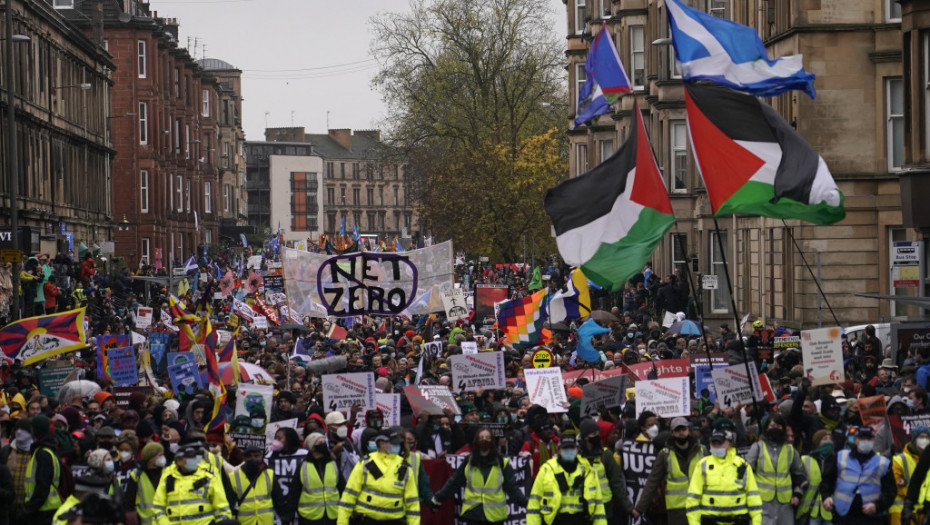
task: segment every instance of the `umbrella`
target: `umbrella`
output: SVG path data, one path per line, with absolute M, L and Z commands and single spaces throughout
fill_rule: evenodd
M 280 326 L 280 329 L 285 330 L 295 330 L 303 332 L 309 332 L 310 330 L 309 328 L 303 325 L 295 323 L 285 323 Z
M 560 322 L 552 323 L 547 321 L 544 325 L 545 328 L 555 331 L 570 331 L 570 327 L 564 323 Z
M 58 399 L 60 403 L 67 403 L 75 397 L 80 397 L 83 399 L 87 399 L 99 392 L 101 388 L 96 382 L 87 380 L 77 380 L 66 383 L 62 386 L 58 393 Z
M 621 320 L 619 318 L 611 313 L 604 310 L 596 310 L 590 313 L 590 318 L 598 322 L 618 322 Z
M 239 363 L 242 382 L 250 382 L 260 384 L 275 383 L 274 377 L 260 366 L 245 362 Z M 234 370 L 231 362 L 220 362 L 218 366 L 222 382 L 226 385 L 234 384 Z M 209 381 L 206 370 L 201 372 L 201 377 L 205 385 Z
M 693 321 L 685 319 L 687 320 L 673 322 L 666 333 L 685 335 L 694 335 L 699 336 L 702 334 L 701 327 Z

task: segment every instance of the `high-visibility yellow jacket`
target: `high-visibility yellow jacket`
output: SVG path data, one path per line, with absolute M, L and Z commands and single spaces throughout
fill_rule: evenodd
M 303 461 L 300 470 L 300 476 L 302 487 L 298 505 L 298 514 L 306 520 L 321 520 L 324 516 L 330 519 L 337 519 L 338 511 L 340 504 L 340 496 L 338 490 L 338 475 L 335 462 L 330 461 L 326 465 L 322 480 L 315 465 L 309 461 Z
M 753 467 L 762 501 L 767 502 L 776 500 L 781 503 L 789 503 L 792 496 L 792 482 L 790 469 L 796 453 L 794 447 L 787 444 L 781 445 L 777 458 L 774 463 L 765 442 L 759 442 L 758 445 L 761 449 L 756 463 Z
M 58 509 L 62 503 L 58 490 L 61 479 L 60 464 L 58 459 L 52 451 L 44 446 L 41 446 L 35 449 L 27 464 L 25 484 L 24 487 L 27 500 L 28 502 L 36 490 L 36 457 L 40 454 L 47 454 L 50 459 L 53 466 L 53 474 L 47 497 L 39 508 L 39 512 L 54 511 Z
M 67 525 L 68 521 L 61 516 L 80 503 L 80 501 L 74 495 L 70 495 L 56 512 L 53 517 L 52 524 L 55 525 Z
M 359 463 L 353 468 L 342 496 L 337 521 L 337 525 L 349 525 L 349 519 L 355 514 L 381 520 L 406 519 L 407 525 L 419 525 L 420 519 L 418 490 L 409 464 L 402 456 L 375 451 L 371 453 L 365 461 Z
M 889 509 L 892 525 L 900 525 L 900 516 L 912 475 L 916 467 L 919 457 L 912 452 L 908 443 L 901 453 L 895 455 L 892 460 L 892 469 L 895 480 L 897 484 L 897 491 L 894 503 Z M 903 485 L 899 482 L 903 480 Z
M 210 525 L 214 520 L 231 519 L 232 515 L 222 484 L 217 481 L 217 477 L 211 469 L 201 467 L 191 474 L 182 473 L 176 463 L 165 468 L 155 494 L 154 502 L 155 508 L 155 525 L 171 525 L 175 524 L 192 525 Z
M 131 472 L 130 476 L 136 487 L 135 507 L 139 520 L 140 525 L 154 525 L 156 511 L 154 501 L 156 488 L 146 472 L 142 469 L 138 469 Z
M 578 464 L 573 472 L 567 472 L 561 465 L 558 458 L 552 458 L 541 466 L 532 488 L 527 508 L 526 525 L 550 525 L 558 514 L 578 514 L 579 518 L 587 516 L 594 525 L 606 525 L 606 516 L 597 475 L 588 461 L 579 456 Z
M 691 459 L 686 472 L 681 468 L 678 459 L 678 455 L 670 448 L 665 450 L 666 468 L 666 493 L 665 500 L 667 509 L 685 509 L 686 505 L 687 493 L 690 482 L 690 478 L 701 460 L 706 455 L 706 451 L 702 445 Z
M 822 472 L 818 461 L 810 456 L 802 456 L 802 462 L 807 473 L 809 484 L 802 497 L 796 513 L 796 518 L 801 518 L 809 515 L 812 518 L 818 518 L 828 522 L 832 520 L 832 513 L 823 508 L 822 497 L 819 492 L 819 486 L 822 480 Z
M 752 525 L 761 525 L 762 517 L 762 502 L 752 469 L 744 459 L 736 454 L 735 449 L 731 447 L 722 459 L 711 455 L 701 459 L 692 476 L 688 491 L 686 507 L 689 525 L 701 525 L 701 516 L 732 516 L 749 515 Z
M 486 479 L 482 474 L 480 469 L 476 468 L 470 462 L 465 468 L 466 485 L 464 489 L 462 511 L 463 515 L 470 510 L 481 505 L 487 522 L 502 522 L 508 517 L 506 495 L 503 489 L 503 474 L 502 469 L 498 464 L 492 465 Z M 502 464 L 506 468 L 509 462 L 505 457 Z
M 274 511 L 272 499 L 273 473 L 267 468 L 262 469 L 254 483 L 250 481 L 240 465 L 237 469 L 233 471 L 230 480 L 235 494 L 238 499 L 238 507 L 236 511 L 237 518 L 241 525 L 274 525 Z

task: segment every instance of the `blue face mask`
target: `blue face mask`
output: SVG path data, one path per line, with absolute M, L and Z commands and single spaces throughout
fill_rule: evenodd
M 397 444 L 392 444 L 389 449 L 389 453 L 392 454 L 396 455 L 400 453 L 401 449 L 401 445 Z
M 577 449 L 565 449 L 560 452 L 561 457 L 564 461 L 569 462 L 575 461 L 577 454 Z
M 185 467 L 186 471 L 190 472 L 194 472 L 198 467 L 200 462 L 200 458 L 188 458 L 185 462 Z
M 713 456 L 718 458 L 722 458 L 726 456 L 728 449 L 727 447 L 717 448 L 712 447 L 711 446 L 710 451 Z
M 104 465 L 106 473 L 113 473 L 115 469 L 115 465 L 113 461 L 112 460 L 110 461 L 106 461 Z
M 369 452 L 372 452 L 377 451 L 378 447 L 377 443 L 373 441 L 369 441 L 367 447 Z

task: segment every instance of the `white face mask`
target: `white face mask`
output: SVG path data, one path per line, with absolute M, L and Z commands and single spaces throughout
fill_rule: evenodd
M 132 458 L 132 453 L 127 451 L 122 451 L 119 453 L 120 461 L 123 462 L 129 462 Z
M 175 443 L 173 442 L 169 444 L 169 451 L 173 453 L 177 453 L 179 447 L 179 443 Z
M 916 446 L 922 450 L 926 448 L 930 443 L 930 438 L 924 437 L 920 437 L 915 440 L 915 442 Z
M 645 433 L 650 439 L 654 439 L 658 434 L 659 433 L 659 429 L 658 425 L 655 425 L 648 427 L 645 432 Z
M 341 426 L 336 429 L 336 435 L 341 439 L 345 439 L 347 436 L 347 427 L 344 425 Z
M 164 468 L 165 467 L 167 462 L 166 457 L 162 455 L 162 456 L 157 457 L 155 460 L 155 466 L 160 468 Z

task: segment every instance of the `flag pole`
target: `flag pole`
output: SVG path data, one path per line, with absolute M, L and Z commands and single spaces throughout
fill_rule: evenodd
M 729 294 L 735 322 L 735 328 L 739 329 L 740 323 L 740 319 L 731 282 L 725 247 L 723 245 L 720 233 L 721 233 L 717 219 L 715 215 L 713 215 L 716 236 L 718 247 L 724 267 L 724 272 L 726 279 L 727 289 Z M 750 392 L 754 406 L 758 403 L 752 383 L 751 377 L 752 377 L 745 345 L 742 341 L 742 334 L 738 333 L 737 335 L 741 350 L 750 386 Z
M 783 224 L 796 249 L 801 257 L 812 278 L 820 294 L 828 308 L 837 326 L 840 324 L 837 317 L 824 292 L 819 281 L 815 275 L 812 269 L 792 232 L 791 228 L 789 228 L 785 219 L 781 219 Z

